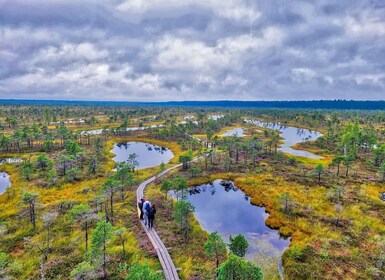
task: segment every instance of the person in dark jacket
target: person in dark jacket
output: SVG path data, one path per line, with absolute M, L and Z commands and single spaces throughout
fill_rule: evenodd
M 140 211 L 140 220 L 143 220 L 143 214 L 144 216 L 143 209 L 143 204 L 145 200 L 144 198 L 141 198 L 139 202 L 138 203 L 138 207 Z
M 150 209 L 148 213 L 148 217 L 149 223 L 148 227 L 151 228 L 153 227 L 154 219 L 155 219 L 156 209 L 155 204 L 153 204 Z

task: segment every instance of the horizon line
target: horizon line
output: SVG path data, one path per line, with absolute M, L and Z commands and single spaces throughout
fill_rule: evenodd
M 65 102 L 105 102 L 128 103 L 173 103 L 196 102 L 211 102 L 209 103 L 216 102 L 334 102 L 338 101 L 349 102 L 385 102 L 385 99 L 372 100 L 368 99 L 318 99 L 306 100 L 302 99 L 284 100 L 241 100 L 229 99 L 207 100 L 178 100 L 156 101 L 139 101 L 117 100 L 94 100 L 92 99 L 88 100 L 66 99 L 28 99 L 6 98 L 0 98 L 0 103 L 4 101 L 16 101 L 14 102 L 21 101 L 42 101 Z

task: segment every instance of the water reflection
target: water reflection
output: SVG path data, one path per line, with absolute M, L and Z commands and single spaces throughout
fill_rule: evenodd
M 193 187 L 189 190 L 186 200 L 190 201 L 195 207 L 195 215 L 200 224 L 206 231 L 211 232 L 217 231 L 223 237 L 226 242 L 229 242 L 229 235 L 244 234 L 250 245 L 246 258 L 255 262 L 257 258 L 264 257 L 274 258 L 277 262 L 277 267 L 282 267 L 281 258 L 283 251 L 290 245 L 290 239 L 281 237 L 278 231 L 270 228 L 265 225 L 265 221 L 268 215 L 265 211 L 265 208 L 252 205 L 249 197 L 235 186 L 232 181 L 216 180 L 212 183 Z
M 5 163 L 20 163 L 24 161 L 20 158 L 0 158 L 0 164 Z
M 112 128 L 108 128 L 106 129 L 102 129 L 88 130 L 80 131 L 80 134 L 83 135 L 99 135 L 105 133 L 113 132 L 116 129 Z M 140 131 L 152 128 L 163 127 L 165 126 L 161 124 L 157 125 L 153 125 L 140 127 L 130 127 L 123 129 L 126 131 Z
M 4 172 L 0 172 L 0 194 L 4 193 L 6 191 L 7 187 L 11 186 L 10 177 L 10 175 Z
M 227 131 L 220 135 L 225 137 L 232 136 L 241 137 L 245 137 L 244 130 L 243 128 L 234 128 L 232 129 Z
M 245 122 L 253 124 L 270 129 L 276 130 L 281 132 L 280 136 L 284 139 L 284 143 L 282 145 L 278 150 L 291 154 L 295 156 L 300 156 L 309 158 L 320 159 L 324 157 L 317 155 L 310 152 L 302 150 L 297 150 L 290 147 L 296 144 L 304 142 L 310 140 L 315 140 L 321 136 L 322 136 L 322 133 L 306 129 L 300 128 L 281 125 L 280 123 L 267 123 L 256 120 L 245 120 Z
M 126 142 L 124 143 L 116 143 L 111 151 L 113 153 L 116 155 L 113 159 L 116 162 L 123 162 L 127 160 L 131 154 L 135 153 L 137 156 L 136 160 L 138 164 L 137 168 L 140 169 L 157 166 L 161 164 L 162 162 L 167 163 L 174 157 L 172 151 L 167 148 L 147 143 L 139 142 Z

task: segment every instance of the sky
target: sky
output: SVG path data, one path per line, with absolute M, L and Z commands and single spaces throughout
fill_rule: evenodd
M 108 1 L 90 0 L 0 0 L 0 99 L 104 100 L 129 101 L 209 100 L 308 100 L 333 99 L 385 100 L 385 0 L 227 0 L 112 0 Z

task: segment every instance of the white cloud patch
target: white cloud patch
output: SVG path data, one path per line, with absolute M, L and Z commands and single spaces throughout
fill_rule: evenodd
M 158 70 L 178 70 L 183 72 L 186 71 L 197 71 L 208 72 L 216 68 L 228 67 L 229 58 L 219 52 L 217 52 L 215 48 L 208 46 L 203 42 L 195 41 L 191 41 L 181 38 L 176 38 L 168 35 L 158 41 L 147 46 L 147 50 L 154 55 L 154 60 L 153 67 Z
M 291 70 L 291 71 L 293 75 L 293 80 L 297 82 L 308 82 L 316 77 L 316 73 L 314 70 L 307 68 L 295 68 Z
M 363 19 L 358 19 L 351 17 L 347 17 L 344 22 L 346 30 L 349 34 L 351 34 L 355 36 L 365 36 L 363 37 L 377 36 L 381 37 L 385 35 L 385 23 L 383 18 L 375 18 L 367 17 Z
M 359 85 L 364 85 L 366 84 L 375 86 L 379 86 L 383 88 L 385 88 L 385 73 L 380 73 L 382 74 L 364 74 L 355 76 L 354 79 L 357 83 Z
M 195 8 L 207 9 L 216 15 L 227 19 L 234 20 L 238 22 L 251 24 L 257 21 L 261 14 L 254 5 L 247 4 L 242 1 L 232 0 L 223 1 L 221 0 L 208 0 L 204 1 L 186 0 L 182 1 L 178 0 L 126 0 L 116 6 L 117 9 L 130 15 L 138 21 L 146 15 L 151 16 L 159 16 L 178 15 L 183 14 Z

